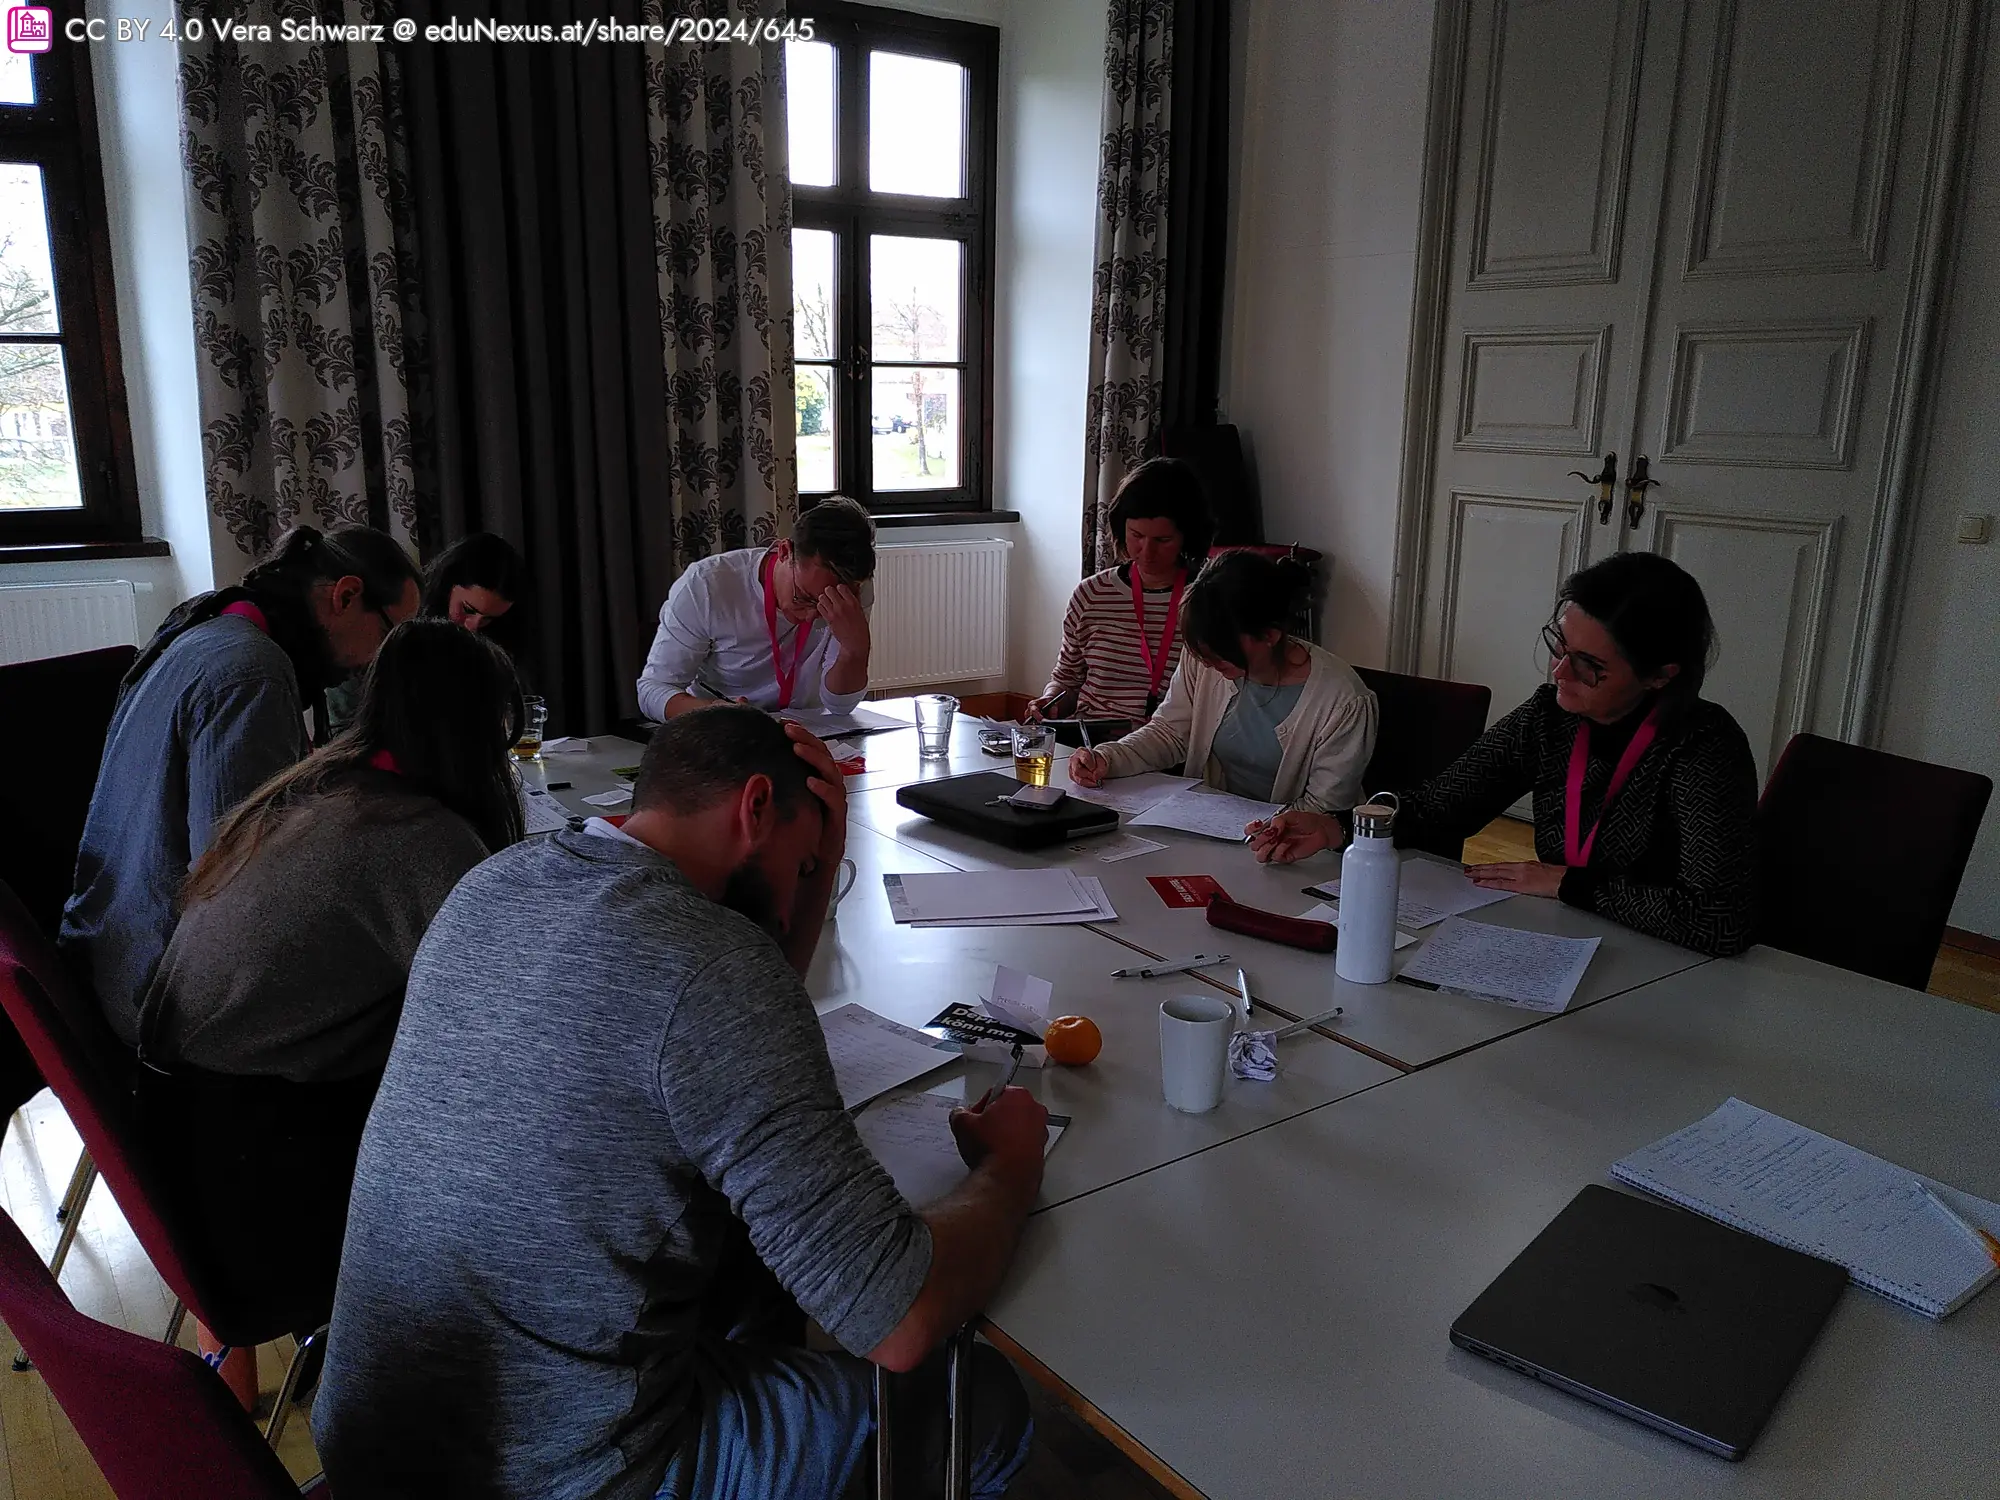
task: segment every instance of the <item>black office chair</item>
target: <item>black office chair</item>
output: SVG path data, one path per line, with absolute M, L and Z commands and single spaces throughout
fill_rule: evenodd
M 1355 672 L 1378 700 L 1378 730 L 1375 748 L 1362 779 L 1367 792 L 1398 792 L 1415 787 L 1447 768 L 1484 733 L 1492 691 L 1485 685 L 1459 683 L 1360 667 Z M 1463 840 L 1432 839 L 1411 846 L 1457 861 L 1463 857 Z

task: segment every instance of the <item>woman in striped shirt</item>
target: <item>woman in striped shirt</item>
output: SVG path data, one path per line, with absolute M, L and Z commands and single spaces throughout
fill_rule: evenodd
M 1183 460 L 1161 457 L 1142 462 L 1122 481 L 1109 511 L 1109 527 L 1126 561 L 1086 578 L 1073 593 L 1065 618 L 1059 659 L 1043 695 L 1028 706 L 1025 717 L 1076 717 L 1105 722 L 1092 724 L 1095 737 L 1110 739 L 1153 716 L 1183 649 L 1179 621 L 1182 589 L 1206 557 L 1213 528 L 1204 492 L 1193 468 Z

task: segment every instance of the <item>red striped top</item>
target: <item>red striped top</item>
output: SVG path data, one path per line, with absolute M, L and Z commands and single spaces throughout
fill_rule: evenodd
M 1149 717 L 1146 705 L 1149 676 L 1131 598 L 1128 564 L 1087 577 L 1074 591 L 1065 616 L 1059 659 L 1043 696 L 1080 688 L 1077 713 L 1088 716 L 1118 717 L 1141 721 Z M 1143 590 L 1147 644 L 1156 654 L 1171 611 L 1172 588 Z M 1163 698 L 1182 651 L 1181 633 L 1176 620 L 1159 689 Z

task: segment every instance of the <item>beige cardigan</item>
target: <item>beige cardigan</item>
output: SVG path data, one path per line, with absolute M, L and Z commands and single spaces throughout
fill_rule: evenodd
M 1282 752 L 1270 800 L 1319 812 L 1348 811 L 1359 798 L 1363 773 L 1373 751 L 1377 732 L 1377 699 L 1343 660 L 1311 643 L 1300 641 L 1311 655 L 1311 668 L 1293 712 L 1275 730 Z M 1156 716 L 1124 737 L 1101 747 L 1111 777 L 1166 770 L 1200 776 L 1209 786 L 1222 787 L 1226 780 L 1211 753 L 1212 741 L 1238 691 L 1237 683 L 1201 663 L 1190 651 L 1183 653 Z

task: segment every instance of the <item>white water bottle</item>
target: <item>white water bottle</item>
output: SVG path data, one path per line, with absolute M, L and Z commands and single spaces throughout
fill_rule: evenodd
M 1373 800 L 1353 809 L 1354 837 L 1342 859 L 1335 971 L 1340 978 L 1353 982 L 1371 984 L 1386 982 L 1391 978 L 1401 864 L 1393 843 L 1393 798 Z

